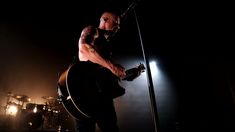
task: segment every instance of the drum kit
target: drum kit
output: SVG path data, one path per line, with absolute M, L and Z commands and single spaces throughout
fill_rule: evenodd
M 26 95 L 8 93 L 7 95 L 7 99 L 6 106 L 4 106 L 4 109 L 6 117 L 10 117 L 13 119 L 14 117 L 14 127 L 18 129 L 58 129 L 58 127 L 61 127 L 61 120 L 63 120 L 65 114 L 64 113 L 62 105 L 59 102 L 56 97 L 50 96 L 43 96 L 41 97 L 45 100 L 45 104 L 41 104 L 33 103 L 29 102 L 32 100 Z

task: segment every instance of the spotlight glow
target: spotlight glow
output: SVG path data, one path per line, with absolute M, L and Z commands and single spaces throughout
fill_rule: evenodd
M 16 116 L 18 110 L 17 106 L 13 105 L 9 105 L 7 108 L 6 113 L 7 115 Z
M 148 64 L 150 64 L 150 67 L 152 76 L 157 76 L 155 75 L 159 74 L 159 69 L 157 67 L 156 61 L 152 61 Z

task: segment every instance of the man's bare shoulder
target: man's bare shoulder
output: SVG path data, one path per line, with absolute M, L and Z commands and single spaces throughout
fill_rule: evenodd
M 86 26 L 82 31 L 80 38 L 79 44 L 80 43 L 85 44 L 83 43 L 89 44 L 93 44 L 95 39 L 96 37 L 97 39 L 97 37 L 99 33 L 98 34 L 98 29 L 96 27 L 92 26 Z
M 88 33 L 89 34 L 95 34 L 97 32 L 97 28 L 95 26 L 89 25 L 90 26 L 85 26 L 87 27 L 83 28 L 82 32 L 86 34 Z

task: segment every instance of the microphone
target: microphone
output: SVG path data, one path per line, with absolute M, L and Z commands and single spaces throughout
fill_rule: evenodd
M 141 1 L 139 0 L 134 0 L 125 11 L 126 12 L 123 12 L 120 16 L 121 18 L 125 18 L 127 14 L 130 10 L 131 9 L 133 9 L 137 4 L 137 2 Z
M 137 4 L 137 2 L 141 1 L 139 0 L 134 0 L 128 7 L 125 11 L 126 12 L 124 12 L 120 15 L 120 19 L 123 18 L 125 18 L 127 14 L 130 10 L 131 9 L 133 9 Z M 108 35 L 110 36 L 107 38 L 107 41 L 109 41 L 116 35 L 119 30 L 119 28 L 118 27 L 114 27 L 114 32 L 110 34 L 112 35 Z

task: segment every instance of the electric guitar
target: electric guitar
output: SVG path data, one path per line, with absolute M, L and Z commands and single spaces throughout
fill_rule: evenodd
M 119 78 L 117 77 L 107 69 L 93 63 L 79 61 L 79 62 L 70 65 L 59 77 L 57 90 L 58 96 L 58 100 L 62 103 L 64 107 L 70 115 L 78 119 L 86 119 L 92 117 L 92 113 L 99 105 L 100 97 L 112 98 L 117 98 L 125 93 L 125 89 L 119 85 L 119 81 L 122 80 L 131 81 L 138 77 L 145 69 L 144 65 L 142 64 L 139 65 L 126 71 L 126 76 L 123 78 Z

